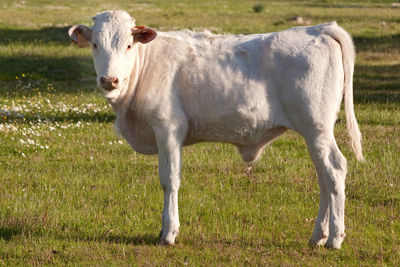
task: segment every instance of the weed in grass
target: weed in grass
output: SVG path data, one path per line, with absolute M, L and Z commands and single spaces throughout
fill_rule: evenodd
M 259 4 L 254 5 L 252 8 L 255 13 L 259 13 L 263 11 L 265 8 L 266 7 L 262 4 L 258 3 Z

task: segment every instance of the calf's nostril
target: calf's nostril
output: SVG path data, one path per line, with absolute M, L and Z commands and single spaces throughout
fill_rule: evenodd
M 112 87 L 115 88 L 119 87 L 118 86 L 119 81 L 118 78 L 110 78 L 110 82 Z
M 100 80 L 101 84 L 106 84 L 108 79 L 104 77 L 100 77 L 102 78 Z

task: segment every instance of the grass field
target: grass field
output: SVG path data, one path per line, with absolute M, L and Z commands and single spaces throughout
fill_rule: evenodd
M 0 266 L 31 265 L 190 265 L 239 265 L 374 266 L 400 266 L 400 9 L 392 6 L 393 1 L 242 1 L 231 0 L 217 1 L 163 1 L 159 0 L 133 1 L 122 0 L 104 1 L 1 0 L 0 5 Z M 158 233 L 161 227 L 162 191 L 158 183 L 157 156 L 144 156 L 132 151 L 125 141 L 114 133 L 112 123 L 115 118 L 112 110 L 95 85 L 95 77 L 89 49 L 76 49 L 67 36 L 68 25 L 90 24 L 92 15 L 106 9 L 125 9 L 135 17 L 138 25 L 148 25 L 159 30 L 174 30 L 188 28 L 199 30 L 206 28 L 218 33 L 255 33 L 281 30 L 295 26 L 295 17 L 300 16 L 312 24 L 335 20 L 353 35 L 357 49 L 354 89 L 355 111 L 363 136 L 363 145 L 366 163 L 358 163 L 349 147 L 343 111 L 339 117 L 335 131 L 340 148 L 348 160 L 346 222 L 347 236 L 340 251 L 308 247 L 318 209 L 319 191 L 315 171 L 302 138 L 291 131 L 267 147 L 259 161 L 251 167 L 241 162 L 234 146 L 204 143 L 184 148 L 180 203 L 181 232 L 174 247 L 158 246 Z M 260 12 L 254 12 L 256 4 L 262 4 Z

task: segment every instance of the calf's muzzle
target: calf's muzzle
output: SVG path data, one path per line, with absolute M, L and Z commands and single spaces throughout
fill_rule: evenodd
M 115 77 L 110 77 L 102 76 L 100 79 L 101 87 L 107 91 L 111 91 L 117 88 L 119 84 L 119 79 Z

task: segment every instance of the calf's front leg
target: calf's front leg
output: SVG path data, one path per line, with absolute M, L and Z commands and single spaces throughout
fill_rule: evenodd
M 170 245 L 174 244 L 176 236 L 178 235 L 180 223 L 179 224 L 178 203 L 178 191 L 180 184 L 181 158 L 182 146 L 180 139 L 175 132 L 170 132 L 163 130 L 157 130 L 156 134 L 159 162 L 159 177 L 164 195 L 164 204 L 162 218 L 162 228 L 160 234 L 160 243 L 166 245 Z

